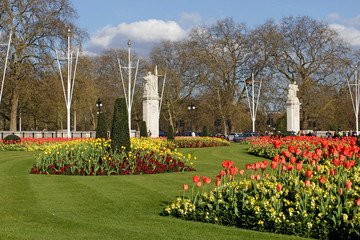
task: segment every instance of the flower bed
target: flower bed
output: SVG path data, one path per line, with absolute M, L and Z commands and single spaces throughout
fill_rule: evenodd
M 175 143 L 176 147 L 181 148 L 193 148 L 208 147 L 225 146 L 229 146 L 230 143 L 227 140 L 219 138 L 205 137 L 178 137 L 176 138 L 175 139 Z
M 15 142 L 11 144 L 4 144 L 2 139 L 0 139 L 0 151 L 41 151 L 51 146 L 52 145 L 62 142 L 74 141 L 75 140 L 82 139 L 80 138 L 30 138 L 21 138 L 21 142 Z
M 84 138 L 21 138 L 21 142 L 15 142 L 12 144 L 4 144 L 0 138 L 0 151 L 42 151 L 50 147 L 55 144 L 62 142 L 75 141 L 73 140 L 86 139 Z M 201 138 L 199 137 L 194 138 L 184 137 L 177 137 L 174 142 L 168 142 L 166 138 L 151 138 L 151 141 L 157 142 L 158 145 L 166 146 L 171 149 L 180 148 L 192 148 L 207 147 L 224 146 L 228 146 L 229 142 L 223 139 L 206 137 Z M 137 138 L 132 138 L 133 142 Z
M 360 239 L 360 183 L 359 148 L 354 145 L 354 139 L 348 138 L 341 140 L 329 141 L 317 138 L 296 138 L 272 139 L 268 138 L 256 140 L 262 146 L 257 150 L 265 149 L 268 154 L 275 154 L 270 164 L 267 160 L 254 164 L 247 164 L 245 170 L 238 170 L 231 161 L 224 161 L 223 167 L 216 179 L 215 183 L 216 187 L 207 193 L 198 176 L 193 178 L 194 186 L 198 186 L 197 193 L 177 198 L 174 202 L 165 208 L 163 214 L 177 217 L 188 220 L 193 220 L 257 230 L 322 239 Z M 205 177 L 202 181 L 206 186 L 212 181 Z M 188 190 L 188 185 L 183 187 Z
M 143 139 L 132 139 L 131 151 L 127 152 L 115 153 L 110 149 L 110 140 L 96 139 L 82 139 L 66 142 L 59 143 L 48 148 L 42 153 L 39 156 L 30 172 L 34 174 L 53 174 L 76 175 L 118 175 L 141 174 L 149 174 L 169 172 L 190 171 L 194 171 L 193 158 L 189 155 L 186 157 L 175 150 L 171 150 L 164 141 L 156 141 L 141 138 Z

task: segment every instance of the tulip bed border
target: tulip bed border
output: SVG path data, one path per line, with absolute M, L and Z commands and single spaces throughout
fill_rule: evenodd
M 166 144 L 162 145 L 163 142 L 150 141 L 152 139 L 132 139 L 131 151 L 113 152 L 110 147 L 110 140 L 98 139 L 82 139 L 69 142 L 63 142 L 57 145 L 52 146 L 39 155 L 38 159 L 34 163 L 30 173 L 35 174 L 77 175 L 128 175 L 149 174 L 186 171 L 195 171 L 193 160 L 197 159 L 189 154 L 187 158 L 180 153 L 172 149 L 171 145 Z
M 184 196 L 178 198 L 164 209 L 163 214 L 173 216 L 187 220 L 193 220 L 256 230 L 323 239 L 358 239 L 360 235 L 360 171 L 359 150 L 353 138 L 337 139 L 330 141 L 318 138 L 283 138 L 273 139 L 265 137 L 252 144 L 261 152 L 275 153 L 270 163 L 266 160 L 253 164 L 247 164 L 243 171 L 233 166 L 233 161 L 223 161 L 223 167 L 215 182 L 216 187 L 208 193 L 205 188 L 212 181 L 207 177 L 203 177 L 204 188 L 198 175 L 193 178 L 194 183 L 191 196 L 186 196 L 187 185 L 184 185 Z M 198 185 L 196 195 L 193 191 Z

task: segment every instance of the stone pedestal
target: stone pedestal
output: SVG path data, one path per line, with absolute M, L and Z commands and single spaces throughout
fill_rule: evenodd
M 300 107 L 301 103 L 299 101 L 298 96 L 297 98 L 296 93 L 298 90 L 298 86 L 295 84 L 290 84 L 289 87 L 288 99 L 286 103 L 287 107 L 287 131 L 292 131 L 296 132 L 296 133 L 300 131 Z
M 145 83 L 144 82 L 143 104 L 143 119 L 146 123 L 147 129 L 148 134 L 151 133 L 151 137 L 159 137 L 159 117 L 160 119 L 159 107 L 160 99 L 158 93 L 158 82 L 157 75 L 153 75 L 150 71 L 147 76 L 144 77 Z
M 148 133 L 151 132 L 151 137 L 159 137 L 159 98 L 155 99 L 144 99 L 143 102 L 143 119 L 146 123 Z
M 286 104 L 287 104 L 287 131 L 292 131 L 296 132 L 296 133 L 300 131 L 300 103 L 298 99 L 296 100 L 298 101 L 290 101 L 288 100 Z

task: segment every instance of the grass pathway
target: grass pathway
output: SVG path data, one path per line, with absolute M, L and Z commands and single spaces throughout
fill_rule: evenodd
M 244 168 L 246 163 L 252 163 L 262 159 L 246 154 L 246 146 L 233 144 L 228 147 L 193 149 L 179 149 L 183 153 L 197 156 L 196 164 L 197 172 L 174 173 L 136 176 L 91 176 L 87 177 L 75 176 L 49 176 L 28 174 L 34 160 L 35 153 L 27 152 L 0 152 L 0 239 L 276 239 L 301 239 L 298 237 L 294 237 L 265 233 L 209 224 L 181 220 L 170 217 L 163 217 L 159 215 L 163 208 L 177 196 L 182 194 L 182 183 L 192 184 L 192 177 L 196 174 L 200 176 L 206 175 L 214 180 L 220 169 L 223 160 L 233 160 L 236 167 Z

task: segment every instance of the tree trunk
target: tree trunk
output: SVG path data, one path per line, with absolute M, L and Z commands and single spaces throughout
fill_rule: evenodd
M 169 124 L 173 126 L 173 129 L 175 127 L 173 123 L 173 119 L 171 111 L 171 110 L 170 106 L 171 108 L 170 104 L 168 104 L 168 108 L 169 120 Z
M 16 131 L 17 129 L 17 114 L 19 99 L 19 95 L 16 85 L 12 92 L 11 101 L 11 105 L 10 122 L 10 131 Z

